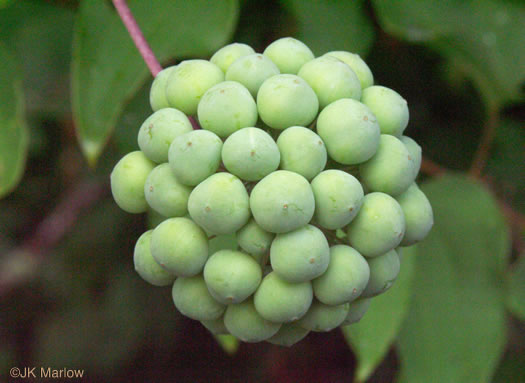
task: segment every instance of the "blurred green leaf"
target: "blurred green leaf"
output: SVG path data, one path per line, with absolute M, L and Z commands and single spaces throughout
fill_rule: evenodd
M 28 142 L 28 134 L 25 117 L 24 102 L 22 87 L 22 79 L 20 69 L 16 60 L 4 46 L 0 44 L 0 162 L 0 198 L 4 196 L 16 187 L 24 171 L 26 159 Z
M 493 181 L 493 186 L 496 190 L 498 195 L 502 196 L 509 204 L 525 213 L 525 149 L 525 130 L 522 122 L 512 120 L 508 119 L 504 119 L 497 128 L 494 140 L 491 147 L 490 154 L 486 167 L 486 173 L 490 176 Z
M 309 46 L 316 56 L 321 55 L 332 50 L 347 50 L 365 56 L 371 47 L 374 39 L 374 30 L 370 18 L 364 13 L 364 1 L 308 0 L 280 0 L 284 7 L 295 16 L 297 24 L 297 31 L 295 36 Z
M 147 68 L 117 14 L 106 2 L 85 0 L 81 3 L 75 27 L 72 73 L 72 98 L 74 119 L 82 150 L 90 165 L 95 163 L 114 128 L 119 116 L 127 102 L 139 88 L 148 76 Z M 213 2 L 202 0 L 189 1 L 137 0 L 130 3 L 130 7 L 145 36 L 161 63 L 172 57 L 207 56 L 226 43 L 231 36 L 236 25 L 238 13 L 238 5 L 236 0 Z
M 489 381 L 494 373 L 506 343 L 504 272 L 510 248 L 510 237 L 504 218 L 494 199 L 483 186 L 461 175 L 447 175 L 423 185 L 422 189 L 429 199 L 434 210 L 435 224 L 428 237 L 416 247 L 417 252 L 413 299 L 399 338 L 399 353 L 402 364 L 400 376 L 400 382 L 417 382 L 476 383 Z
M 72 9 L 56 6 L 46 2 L 31 0 L 13 1 L 9 6 L 4 9 L 0 10 L 0 38 L 19 58 L 24 74 L 24 86 L 26 98 L 27 112 L 34 112 L 55 113 L 61 115 L 70 114 L 69 95 L 70 91 L 69 78 L 74 13 Z
M 473 0 L 420 1 L 406 0 L 394 1 L 374 0 L 373 4 L 380 23 L 387 32 L 412 42 L 426 44 L 440 52 L 448 61 L 450 66 L 474 81 L 485 101 L 492 107 L 523 99 L 524 93 L 522 87 L 525 80 L 525 35 L 523 26 L 525 18 L 525 3 L 521 1 Z
M 512 313 L 525 322 L 525 254 L 522 254 L 520 257 L 508 272 L 507 285 L 507 306 Z
M 127 105 L 121 115 L 115 128 L 114 138 L 113 140 L 121 156 L 123 156 L 128 153 L 139 149 L 137 139 L 139 130 L 142 124 L 152 113 L 151 107 L 149 101 L 149 93 L 151 85 L 151 81 L 147 81 L 138 91 Z
M 217 341 L 224 351 L 230 355 L 232 355 L 236 353 L 239 347 L 239 340 L 233 336 L 229 334 L 222 334 L 218 335 L 214 335 L 214 337 Z
M 415 265 L 415 252 L 413 247 L 402 249 L 402 264 L 400 273 L 397 280 L 389 291 L 373 299 L 367 312 L 360 322 L 342 328 L 344 336 L 357 356 L 358 364 L 355 375 L 356 382 L 364 382 L 372 374 L 374 370 L 382 361 L 401 328 L 402 323 L 408 311 L 412 290 L 413 273 Z

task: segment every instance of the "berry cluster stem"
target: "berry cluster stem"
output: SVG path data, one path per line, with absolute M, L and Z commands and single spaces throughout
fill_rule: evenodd
M 162 68 L 156 57 L 146 40 L 142 32 L 128 6 L 125 0 L 113 0 L 113 3 L 118 13 L 140 53 L 154 78 L 162 69 Z

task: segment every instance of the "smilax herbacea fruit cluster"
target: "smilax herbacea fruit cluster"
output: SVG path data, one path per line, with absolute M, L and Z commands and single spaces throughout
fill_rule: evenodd
M 134 254 L 135 269 L 144 280 L 156 286 L 172 286 L 173 302 L 182 314 L 199 321 L 214 334 L 231 334 L 245 342 L 264 341 L 289 346 L 301 340 L 311 331 L 327 331 L 359 321 L 370 304 L 371 298 L 389 290 L 400 271 L 400 247 L 412 245 L 425 237 L 433 225 L 433 214 L 429 201 L 415 183 L 421 162 L 421 147 L 412 139 L 403 134 L 409 119 L 408 103 L 394 90 L 374 84 L 372 72 L 357 54 L 337 50 L 316 58 L 305 44 L 293 38 L 283 38 L 271 43 L 261 55 L 246 44 L 235 43 L 221 48 L 208 60 L 187 60 L 160 72 L 151 86 L 150 101 L 154 112 L 140 127 L 138 139 L 139 150 L 129 153 L 118 162 L 111 174 L 111 186 L 115 202 L 129 213 L 141 213 L 151 209 L 166 218 L 152 230 L 146 231 L 137 241 Z M 202 129 L 194 129 L 190 118 L 196 119 Z

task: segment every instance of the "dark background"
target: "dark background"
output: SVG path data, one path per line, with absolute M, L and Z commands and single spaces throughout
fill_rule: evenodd
M 420 381 L 437 382 L 525 382 L 525 263 L 524 259 L 525 209 L 525 3 L 517 1 L 377 1 L 293 0 L 208 2 L 204 1 L 128 1 L 152 47 L 164 66 L 192 57 L 209 58 L 215 50 L 232 41 L 249 43 L 258 53 L 278 37 L 294 36 L 308 44 L 317 56 L 334 49 L 358 52 L 372 69 L 376 83 L 394 89 L 408 101 L 411 120 L 405 133 L 422 145 L 424 160 L 419 179 L 434 208 L 437 223 L 429 239 L 413 250 L 410 272 L 392 307 L 378 301 L 376 313 L 364 318 L 349 346 L 341 332 L 313 333 L 290 349 L 265 344 L 241 344 L 233 355 L 226 352 L 203 326 L 176 313 L 168 288 L 149 287 L 133 270 L 132 254 L 135 241 L 154 217 L 122 213 L 111 198 L 108 183 L 110 170 L 122 155 L 137 148 L 136 136 L 141 123 L 151 112 L 148 100 L 151 77 L 109 1 L 5 0 L 0 1 L 0 46 L 16 64 L 0 63 L 1 93 L 0 117 L 9 112 L 11 102 L 24 106 L 15 123 L 21 146 L 6 144 L 14 137 L 4 118 L 0 123 L 0 152 L 13 172 L 13 180 L 1 186 L 0 215 L 0 380 L 12 381 L 7 375 L 10 367 L 36 366 L 85 369 L 85 381 L 168 382 L 227 381 L 330 382 L 351 381 L 359 362 L 368 365 L 369 382 Z M 12 73 L 22 81 L 23 97 L 6 99 Z M 373 345 L 371 353 L 362 342 Z

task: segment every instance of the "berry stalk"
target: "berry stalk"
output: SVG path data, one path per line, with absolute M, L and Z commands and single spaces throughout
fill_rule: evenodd
M 142 32 L 128 6 L 125 0 L 113 0 L 113 3 L 118 13 L 140 53 L 148 67 L 154 78 L 162 69 L 162 68 L 146 40 Z

